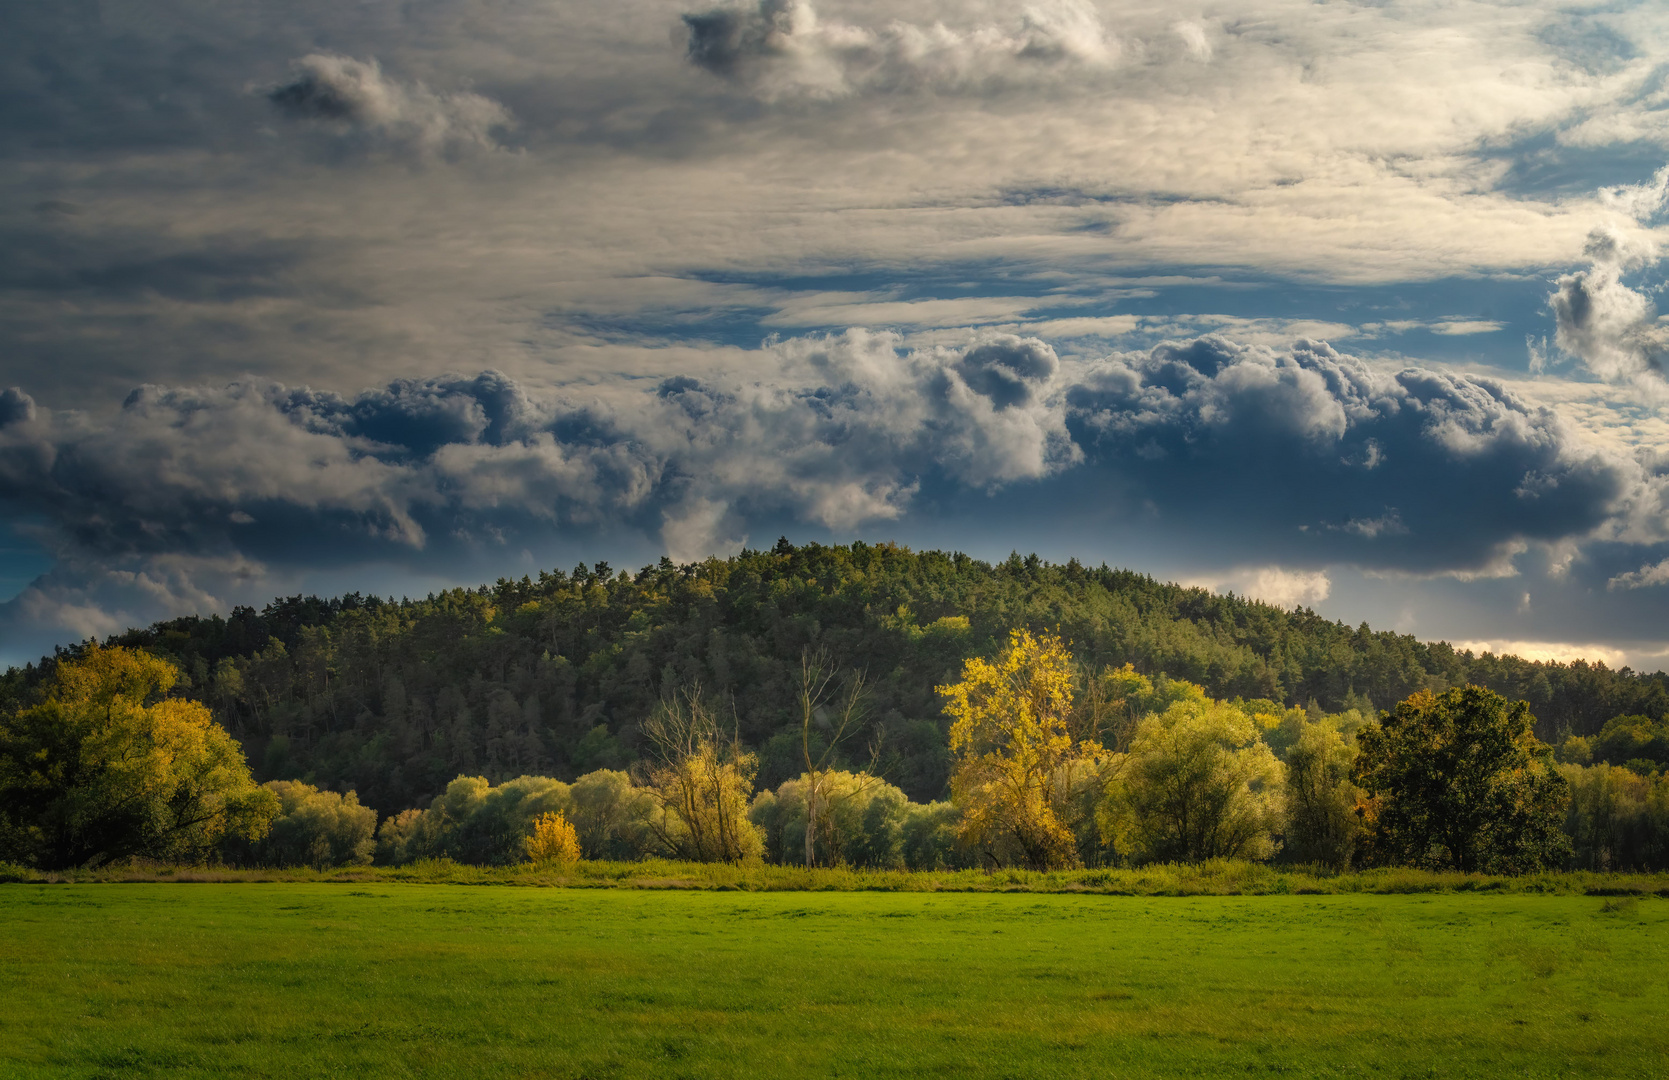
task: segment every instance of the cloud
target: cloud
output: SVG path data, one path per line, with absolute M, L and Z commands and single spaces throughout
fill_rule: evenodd
M 1556 322 L 1555 343 L 1567 353 L 1579 358 L 1590 371 L 1604 380 L 1635 386 L 1653 401 L 1669 400 L 1669 383 L 1665 382 L 1664 364 L 1669 355 L 1669 331 L 1649 297 L 1623 283 L 1624 274 L 1657 264 L 1660 255 L 1651 235 L 1631 226 L 1649 220 L 1661 212 L 1669 198 L 1669 166 L 1665 166 L 1646 184 L 1602 190 L 1601 203 L 1631 218 L 1627 226 L 1615 224 L 1596 227 L 1589 235 L 1583 253 L 1589 263 L 1588 269 L 1562 276 L 1548 301 Z
M 1186 344 L 1166 343 L 1146 353 L 1120 354 L 1087 365 L 1065 393 L 1068 429 L 1085 454 L 1088 474 L 1104 476 L 1129 502 L 1149 504 L 1183 541 L 1209 547 L 1231 543 L 1255 554 L 1408 572 L 1476 572 L 1531 543 L 1585 536 L 1608 522 L 1655 483 L 1630 456 L 1595 450 L 1549 410 L 1529 404 L 1495 381 L 1420 368 L 1385 371 L 1308 340 L 1281 351 L 1207 336 Z
M 36 407 L 32 398 L 17 387 L 12 387 L 0 392 L 0 429 L 12 424 L 21 424 L 31 422 L 35 417 Z
M 940 22 L 927 26 L 896 20 L 875 29 L 820 18 L 808 0 L 759 0 L 758 7 L 723 7 L 682 16 L 688 32 L 687 59 L 696 67 L 747 86 L 766 100 L 790 96 L 833 98 L 868 92 L 970 91 L 1010 82 L 1035 81 L 1066 69 L 1092 70 L 1111 66 L 1119 56 L 1118 42 L 1106 33 L 1095 9 L 1083 0 L 1056 0 L 1023 8 L 1019 21 L 1006 27 L 987 25 L 957 31 Z
M 1669 585 L 1669 558 L 1658 563 L 1643 566 L 1636 570 L 1617 575 L 1607 581 L 1607 590 L 1645 588 L 1665 585 Z
M 1314 606 L 1327 599 L 1331 591 L 1331 581 L 1326 570 L 1295 570 L 1277 566 L 1235 568 L 1221 575 L 1185 580 L 1182 584 L 1195 585 L 1220 591 L 1229 591 L 1285 609 Z
M 1181 41 L 1191 58 L 1202 63 L 1209 63 L 1213 58 L 1214 52 L 1206 28 L 1199 22 L 1183 20 L 1176 23 L 1172 26 L 1173 31 Z
M 1602 644 L 1528 640 L 1463 640 L 1449 643 L 1458 651 L 1470 651 L 1477 654 L 1489 653 L 1498 656 L 1516 656 L 1526 660 L 1567 664 L 1578 660 L 1604 663 L 1613 668 L 1618 668 L 1629 662 L 1630 651 Z
M 0 397 L 0 502 L 46 522 L 43 535 L 59 566 L 13 606 L 43 619 L 55 596 L 72 618 L 80 591 L 112 596 L 112 611 L 184 611 L 251 579 L 369 561 L 445 562 L 457 550 L 525 544 L 540 536 L 635 532 L 683 558 L 738 549 L 763 521 L 797 521 L 842 534 L 907 517 L 921 499 L 971 501 L 993 514 L 1048 490 L 1067 520 L 1081 508 L 1151 508 L 1170 545 L 1403 571 L 1483 574 L 1535 542 L 1585 537 L 1646 496 L 1651 481 L 1632 459 L 1586 449 L 1556 419 L 1490 382 L 1413 367 L 1389 374 L 1309 340 L 1281 350 L 1211 337 L 1067 364 L 1041 339 L 987 332 L 964 345 L 909 347 L 898 333 L 854 330 L 772 343 L 765 351 L 773 376 L 752 379 L 673 376 L 636 392 L 584 400 L 532 388 L 497 372 L 394 382 L 349 396 L 250 378 L 219 388 L 141 386 L 110 421 L 41 408 L 16 389 Z M 1324 600 L 1328 575 L 1276 565 L 1234 577 L 1237 588 L 1282 604 Z M 191 584 L 195 573 L 231 585 Z
M 927 472 L 977 489 L 1045 475 L 1074 460 L 1055 397 L 1059 360 L 1038 340 L 995 334 L 967 348 L 904 352 L 896 335 L 853 332 L 784 343 L 775 351 L 801 378 L 719 385 L 683 376 L 663 380 L 654 391 L 608 404 L 537 395 L 500 373 L 399 381 L 349 397 L 252 378 L 220 388 L 139 387 L 110 422 L 41 409 L 20 390 L 0 395 L 0 500 L 52 522 L 54 551 L 76 565 L 175 554 L 208 557 L 236 551 L 263 563 L 364 558 L 531 530 L 660 525 L 676 550 L 707 552 L 738 543 L 745 516 L 778 512 L 840 530 L 900 516 Z
M 360 133 L 387 144 L 407 146 L 429 155 L 498 148 L 493 132 L 512 126 L 513 118 L 501 104 L 473 92 L 435 93 L 419 82 L 405 83 L 386 77 L 376 59 L 362 60 L 328 53 L 312 53 L 293 61 L 294 79 L 267 92 L 267 98 L 280 113 L 292 120 L 322 124 L 341 133 Z

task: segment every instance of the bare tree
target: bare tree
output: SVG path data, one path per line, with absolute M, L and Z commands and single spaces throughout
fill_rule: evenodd
M 656 758 L 647 771 L 647 787 L 657 800 L 660 812 L 650 823 L 655 836 L 675 855 L 697 861 L 737 861 L 760 854 L 761 840 L 747 817 L 748 800 L 757 768 L 757 756 L 745 749 L 734 726 L 728 734 L 720 726 L 715 708 L 703 698 L 698 684 L 663 700 L 642 727 Z

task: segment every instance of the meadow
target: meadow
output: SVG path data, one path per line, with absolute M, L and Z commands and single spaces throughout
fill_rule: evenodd
M 1669 902 L 1655 897 L 1473 893 L 1139 897 L 1059 893 L 500 888 L 368 880 L 355 882 L 3 885 L 0 893 L 0 1074 L 9 1077 L 257 1076 L 524 1077 L 1131 1077 L 1186 1076 L 1651 1077 L 1669 1074 Z

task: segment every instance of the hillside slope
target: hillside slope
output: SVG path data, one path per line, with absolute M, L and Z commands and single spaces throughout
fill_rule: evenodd
M 992 651 L 1012 626 L 1058 630 L 1088 665 L 1124 664 L 1201 683 L 1217 696 L 1263 698 L 1332 710 L 1388 706 L 1415 690 L 1472 682 L 1530 702 L 1543 738 L 1592 733 L 1618 713 L 1663 716 L 1669 709 L 1669 678 L 1584 663 L 1541 663 L 1471 653 L 1231 596 L 1161 583 L 1139 573 L 1018 557 L 993 566 L 957 553 L 915 552 L 891 544 L 794 547 L 782 541 L 774 549 L 677 567 L 667 560 L 632 574 L 601 564 L 397 603 L 353 595 L 332 599 L 293 597 L 221 617 L 175 619 L 111 639 L 168 655 L 189 675 L 183 690 L 203 698 L 247 748 L 259 779 L 298 777 L 345 790 L 386 814 L 426 803 L 453 777 L 465 772 L 499 780 L 528 772 L 564 776 L 634 760 L 641 723 L 661 695 L 694 683 L 725 702 L 742 737 L 761 752 L 760 785 L 770 787 L 799 772 L 795 696 L 802 649 L 821 646 L 843 667 L 863 669 L 869 678 L 871 732 L 851 741 L 855 751 L 880 732 L 888 777 L 918 801 L 942 796 L 947 778 L 946 728 L 933 687 L 950 680 L 965 656 Z M 9 671 L 0 694 L 26 698 L 43 668 Z

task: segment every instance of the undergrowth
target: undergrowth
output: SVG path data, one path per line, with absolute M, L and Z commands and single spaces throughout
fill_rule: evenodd
M 441 859 L 395 867 L 281 868 L 241 868 L 163 865 L 141 861 L 92 869 L 40 871 L 0 862 L 0 883 L 249 882 L 373 882 L 585 888 L 782 891 L 1018 892 L 1157 896 L 1466 893 L 1669 897 L 1669 873 L 1607 873 L 1576 871 L 1507 876 L 1392 868 L 1337 873 L 1316 867 L 1286 867 L 1237 861 L 1153 865 L 1137 868 L 1031 871 L 1018 869 L 917 871 L 694 863 L 659 860 L 636 862 L 584 861 L 562 868 L 532 866 L 482 867 Z

